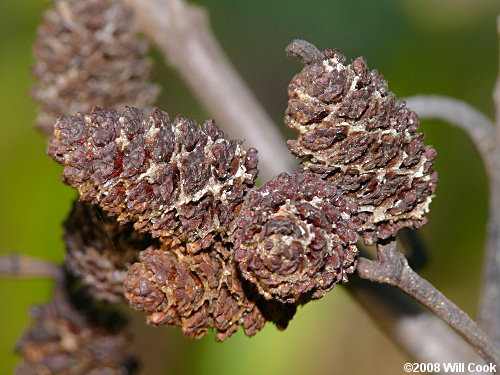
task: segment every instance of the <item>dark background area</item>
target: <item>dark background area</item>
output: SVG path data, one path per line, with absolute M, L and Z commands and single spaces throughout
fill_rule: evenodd
M 286 102 L 286 84 L 300 68 L 300 63 L 286 58 L 284 48 L 293 38 L 302 38 L 314 43 L 320 48 L 338 48 L 351 60 L 360 55 L 366 56 L 369 67 L 378 69 L 389 82 L 389 88 L 400 97 L 432 93 L 452 96 L 467 101 L 489 115 L 493 114 L 491 95 L 497 74 L 498 39 L 496 32 L 496 16 L 500 11 L 498 0 L 474 0 L 284 1 L 255 1 L 205 0 L 195 2 L 209 10 L 214 31 L 228 55 L 283 132 L 282 118 Z M 241 331 L 220 345 L 211 333 L 199 341 L 184 338 L 179 329 L 144 327 L 143 317 L 134 314 L 132 318 L 138 345 L 146 356 L 144 374 L 330 374 L 337 373 L 368 374 L 400 374 L 406 358 L 384 335 L 341 287 L 337 287 L 323 299 L 301 308 L 287 330 L 279 333 L 271 324 L 253 338 L 247 338 Z M 33 83 L 29 70 L 34 63 L 31 50 L 42 13 L 51 3 L 40 0 L 8 1 L 0 2 L 0 240 L 0 253 L 15 251 L 57 262 L 63 261 L 62 224 L 76 193 L 60 182 L 61 168 L 44 155 L 45 139 L 32 128 L 38 106 L 30 100 L 28 92 Z M 487 211 L 486 177 L 478 154 L 463 132 L 447 124 L 425 121 L 421 128 L 426 134 L 426 144 L 433 144 L 438 152 L 436 167 L 440 177 L 437 195 L 431 206 L 428 225 L 421 231 L 429 250 L 429 262 L 421 273 L 468 313 L 475 317 L 479 292 Z M 12 373 L 16 358 L 12 351 L 16 341 L 28 323 L 28 306 L 50 299 L 51 281 L 41 279 L 17 280 L 0 279 L 0 374 Z M 173 115 L 180 113 L 202 120 L 209 117 L 172 69 L 165 65 L 160 54 L 153 49 L 150 54 L 157 60 L 154 79 L 164 87 L 158 105 Z

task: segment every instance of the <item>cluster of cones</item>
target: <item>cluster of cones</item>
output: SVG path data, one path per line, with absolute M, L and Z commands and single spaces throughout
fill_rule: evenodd
M 63 181 L 79 190 L 80 198 L 66 222 L 66 267 L 96 299 L 115 303 L 124 301 L 146 314 L 149 324 L 179 326 L 187 336 L 201 337 L 212 327 L 221 342 L 242 326 L 247 335 L 254 335 L 269 320 L 284 329 L 299 305 L 321 297 L 355 270 L 358 234 L 371 243 L 394 236 L 400 228 L 422 226 L 438 180 L 432 170 L 435 150 L 423 144 L 416 115 L 387 90 L 387 83 L 360 58 L 347 65 L 344 56 L 333 50 L 320 51 L 305 41 L 294 41 L 288 48 L 289 55 L 298 56 L 306 65 L 289 84 L 285 124 L 299 132 L 298 139 L 287 142 L 292 153 L 300 158 L 301 170 L 293 175 L 281 174 L 257 188 L 253 185 L 258 172 L 257 150 L 243 150 L 242 142 L 228 140 L 212 120 L 199 125 L 189 118 L 178 116 L 172 120 L 164 111 L 150 108 L 159 90 L 149 83 L 150 63 L 144 59 L 145 48 L 124 19 L 132 20 L 118 0 L 95 1 L 57 0 L 55 9 L 48 12 L 34 51 L 39 61 L 34 71 L 39 81 L 33 96 L 43 105 L 38 125 L 51 139 L 47 154 L 64 166 Z

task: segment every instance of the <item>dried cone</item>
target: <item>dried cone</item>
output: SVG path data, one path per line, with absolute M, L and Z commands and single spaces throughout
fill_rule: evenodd
M 32 92 L 33 96 L 42 106 L 37 125 L 47 136 L 52 137 L 56 118 L 69 113 L 88 112 L 96 105 L 107 107 L 122 108 L 126 105 L 148 107 L 153 105 L 160 88 L 149 83 L 152 64 L 145 56 L 147 49 L 146 41 L 136 38 L 132 14 L 125 7 L 121 0 L 54 0 L 55 7 L 45 13 L 43 25 L 39 28 L 37 41 L 34 47 L 37 63 L 33 70 L 34 75 L 38 82 Z M 136 258 L 139 250 L 143 250 L 152 243 L 151 239 L 134 232 L 131 225 L 122 226 L 97 208 L 77 204 L 66 223 L 65 241 L 67 245 L 66 264 L 72 274 L 78 276 L 95 298 L 112 302 L 123 301 L 123 279 L 127 268 Z
M 262 311 L 255 301 L 251 300 L 238 277 L 234 265 L 223 256 L 229 253 L 220 242 L 216 242 L 212 247 L 195 255 L 188 253 L 184 247 L 171 248 L 165 247 L 158 249 L 153 248 L 143 251 L 140 255 L 140 261 L 132 265 L 126 279 L 126 295 L 132 307 L 146 313 L 148 322 L 154 325 L 180 326 L 186 336 L 198 338 L 206 334 L 208 328 L 214 328 L 217 333 L 217 339 L 223 341 L 235 332 L 241 324 L 247 335 L 253 335 L 263 327 L 266 320 L 265 314 L 272 314 L 273 312 Z M 274 319 L 283 329 L 296 311 L 293 306 L 285 306 L 280 312 L 269 319 Z
M 349 65 L 345 65 L 345 57 L 336 51 L 328 49 L 321 53 L 310 43 L 296 40 L 287 49 L 289 55 L 300 57 L 306 65 L 292 80 L 288 88 L 289 99 L 285 119 L 288 126 L 299 131 L 298 140 L 289 141 L 288 145 L 293 154 L 302 158 L 303 168 L 321 176 L 340 188 L 342 193 L 354 199 L 358 205 L 359 215 L 363 222 L 362 231 L 368 243 L 393 236 L 401 227 L 419 227 L 426 223 L 425 216 L 436 188 L 437 175 L 431 171 L 436 153 L 432 147 L 423 145 L 424 134 L 416 133 L 419 125 L 417 115 L 405 107 L 405 102 L 396 100 L 394 94 L 388 91 L 387 84 L 376 70 L 369 71 L 363 57 L 358 58 Z
M 134 108 L 128 108 L 121 116 L 114 111 L 96 110 L 87 115 L 65 116 L 56 122 L 55 138 L 49 145 L 47 153 L 64 167 L 63 180 L 80 191 L 80 200 L 98 205 L 105 211 L 116 216 L 119 222 L 135 222 L 134 228 L 161 238 L 163 242 L 177 243 L 188 243 L 189 251 L 194 252 L 212 245 L 215 235 L 224 235 L 241 203 L 244 195 L 253 183 L 257 173 L 257 157 L 254 148 L 245 153 L 239 141 L 227 141 L 214 121 L 207 121 L 201 128 L 193 120 L 179 116 L 170 122 L 167 114 L 156 109 L 151 118 L 144 118 L 141 112 Z
M 57 289 L 51 302 L 45 305 L 31 308 L 31 313 L 33 320 L 32 324 L 19 342 L 16 349 L 22 358 L 15 371 L 16 375 L 74 375 L 89 374 L 123 375 L 135 373 L 136 365 L 135 359 L 130 355 L 128 337 L 115 327 L 118 316 L 111 316 L 102 311 L 83 310 L 82 306 L 88 309 L 89 301 L 78 296 L 70 298 L 65 291 Z
M 149 83 L 152 63 L 144 57 L 147 51 L 146 41 L 136 38 L 132 15 L 124 6 L 121 0 L 55 0 L 55 8 L 48 10 L 44 16 L 44 22 L 38 31 L 38 39 L 34 46 L 34 53 L 37 60 L 33 73 L 38 83 L 32 92 L 33 98 L 40 103 L 42 107 L 36 125 L 50 138 L 53 133 L 53 124 L 58 116 L 80 112 L 89 112 L 94 105 L 120 109 L 127 105 L 145 108 L 153 103 L 159 92 L 158 87 Z
M 297 173 L 291 176 L 282 173 L 258 189 L 250 192 L 236 221 L 237 228 L 234 234 L 235 248 L 235 258 L 243 277 L 257 286 L 259 292 L 267 299 L 277 300 L 286 303 L 304 303 L 311 299 L 319 298 L 334 287 L 337 282 L 347 282 L 347 274 L 352 273 L 356 263 L 357 249 L 355 245 L 360 224 L 359 219 L 353 216 L 356 212 L 356 206 L 352 200 L 343 196 L 334 186 L 311 173 Z
M 131 224 L 119 225 L 114 218 L 107 215 L 95 206 L 90 206 L 79 202 L 75 202 L 73 209 L 65 223 L 65 231 L 64 238 L 67 249 L 65 256 L 65 265 L 72 275 L 79 277 L 81 282 L 92 296 L 97 299 L 114 303 L 126 301 L 124 294 L 124 280 L 129 266 L 138 259 L 139 252 L 156 242 L 149 235 L 138 233 Z

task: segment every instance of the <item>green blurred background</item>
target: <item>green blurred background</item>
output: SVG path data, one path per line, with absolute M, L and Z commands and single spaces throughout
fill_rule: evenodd
M 298 62 L 289 60 L 284 56 L 284 48 L 294 37 L 309 40 L 322 49 L 329 47 L 338 48 L 350 59 L 364 54 L 370 67 L 378 69 L 390 83 L 390 89 L 400 97 L 429 93 L 448 95 L 465 100 L 489 115 L 493 113 L 491 94 L 497 74 L 498 43 L 495 22 L 500 6 L 497 0 L 457 0 L 271 1 L 204 0 L 196 2 L 210 11 L 213 28 L 224 49 L 281 129 L 288 80 L 300 69 Z M 341 373 L 364 374 L 400 374 L 406 358 L 383 334 L 342 288 L 338 287 L 321 300 L 301 308 L 287 330 L 279 333 L 271 324 L 253 338 L 248 338 L 240 332 L 224 343 L 216 343 L 212 333 L 199 341 L 184 338 L 178 329 L 144 327 L 142 316 L 132 315 L 132 321 L 138 345 L 145 356 L 144 374 L 326 374 Z M 44 155 L 45 141 L 32 127 L 38 108 L 27 95 L 33 80 L 29 71 L 34 62 L 31 51 L 42 12 L 51 4 L 43 0 L 0 1 L 0 182 L 0 254 L 14 251 L 58 262 L 64 257 L 61 226 L 75 193 L 60 182 L 61 168 Z M 422 274 L 474 317 L 479 291 L 487 209 L 487 191 L 484 170 L 477 153 L 468 139 L 460 130 L 440 122 L 424 122 L 422 128 L 426 135 L 426 143 L 434 145 L 438 152 L 436 168 L 441 176 L 437 196 L 432 204 L 429 223 L 421 232 L 429 248 L 429 261 Z M 0 374 L 11 374 L 16 360 L 12 348 L 29 320 L 27 310 L 30 305 L 46 301 L 50 295 L 51 281 L 39 279 L 19 280 L 0 279 Z M 157 60 L 155 78 L 164 88 L 158 105 L 173 114 L 182 113 L 201 120 L 210 117 L 155 50 L 150 53 Z

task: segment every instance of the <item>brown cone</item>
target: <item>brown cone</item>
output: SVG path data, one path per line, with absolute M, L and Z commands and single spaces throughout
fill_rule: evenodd
M 319 175 L 338 187 L 346 195 L 353 198 L 358 205 L 365 240 L 370 243 L 379 238 L 387 238 L 394 235 L 402 227 L 419 227 L 426 223 L 425 215 L 435 191 L 438 176 L 431 171 L 436 153 L 432 147 L 423 145 L 423 134 L 416 132 L 419 125 L 417 115 L 406 107 L 404 102 L 396 100 L 394 94 L 388 91 L 387 84 L 376 70 L 369 71 L 364 58 L 360 57 L 347 66 L 344 56 L 334 50 L 326 50 L 321 53 L 304 41 L 295 41 L 288 49 L 289 54 L 301 57 L 308 64 L 292 80 L 288 88 L 289 99 L 285 119 L 288 126 L 299 131 L 299 138 L 288 142 L 288 146 L 294 155 L 301 157 L 303 168 Z
M 146 41 L 137 38 L 132 15 L 124 6 L 121 0 L 55 0 L 55 7 L 44 14 L 44 22 L 38 31 L 38 39 L 34 46 L 34 53 L 37 60 L 33 73 L 38 82 L 32 91 L 33 98 L 41 104 L 41 111 L 36 124 L 45 135 L 52 137 L 54 121 L 61 115 L 88 112 L 95 106 L 123 109 L 125 105 L 136 106 L 143 108 L 151 106 L 159 92 L 159 88 L 149 82 L 152 65 L 150 61 L 144 58 L 147 51 Z
M 356 206 L 351 199 L 343 197 L 334 186 L 311 173 L 297 173 L 291 176 L 283 173 L 249 194 L 236 221 L 236 230 L 234 234 L 235 250 L 235 259 L 244 278 L 256 285 L 259 293 L 267 299 L 280 301 L 286 303 L 304 303 L 311 299 L 320 298 L 337 283 L 347 281 L 347 274 L 354 271 L 357 250 L 355 245 L 360 222 L 358 218 L 352 216 L 356 211 Z
M 254 149 L 244 152 L 239 141 L 227 141 L 214 121 L 207 121 L 201 128 L 193 120 L 179 116 L 170 122 L 167 114 L 159 110 L 155 110 L 152 117 L 146 118 L 136 108 L 129 108 L 121 115 L 115 112 L 97 109 L 88 115 L 64 116 L 56 122 L 55 138 L 49 145 L 47 154 L 64 166 L 63 178 L 66 183 L 78 189 L 82 201 L 97 204 L 105 211 L 116 216 L 119 222 L 134 222 L 137 230 L 150 233 L 165 242 L 188 243 L 189 251 L 195 252 L 210 245 L 216 235 L 225 236 L 246 192 L 252 185 L 257 173 L 257 157 Z
M 72 275 L 79 277 L 81 282 L 93 297 L 97 299 L 114 303 L 126 301 L 124 294 L 124 280 L 129 266 L 138 259 L 139 252 L 156 242 L 149 235 L 140 233 L 134 230 L 132 224 L 119 225 L 114 218 L 110 217 L 95 206 L 90 206 L 80 202 L 75 202 L 73 209 L 65 223 L 65 231 L 64 238 L 67 249 L 65 256 L 65 265 Z
M 148 322 L 154 325 L 180 326 L 186 336 L 198 338 L 206 334 L 208 328 L 214 328 L 217 333 L 217 339 L 222 341 L 237 331 L 238 327 L 242 326 L 246 334 L 253 335 L 263 327 L 266 320 L 256 303 L 248 297 L 247 293 L 239 279 L 235 268 L 231 261 L 225 259 L 223 254 L 230 255 L 221 243 L 216 242 L 213 246 L 195 255 L 188 253 L 184 247 L 151 249 L 141 252 L 139 261 L 130 267 L 126 281 L 126 295 L 132 307 L 146 313 Z
M 101 310 L 94 310 L 90 302 L 86 297 L 79 294 L 69 296 L 66 291 L 56 288 L 53 298 L 47 305 L 32 307 L 31 312 L 33 322 L 18 343 L 16 350 L 22 357 L 16 369 L 16 375 L 74 375 L 89 374 L 124 375 L 136 373 L 136 360 L 130 355 L 128 337 L 119 331 L 120 327 L 116 323 L 124 320 L 120 316 Z

